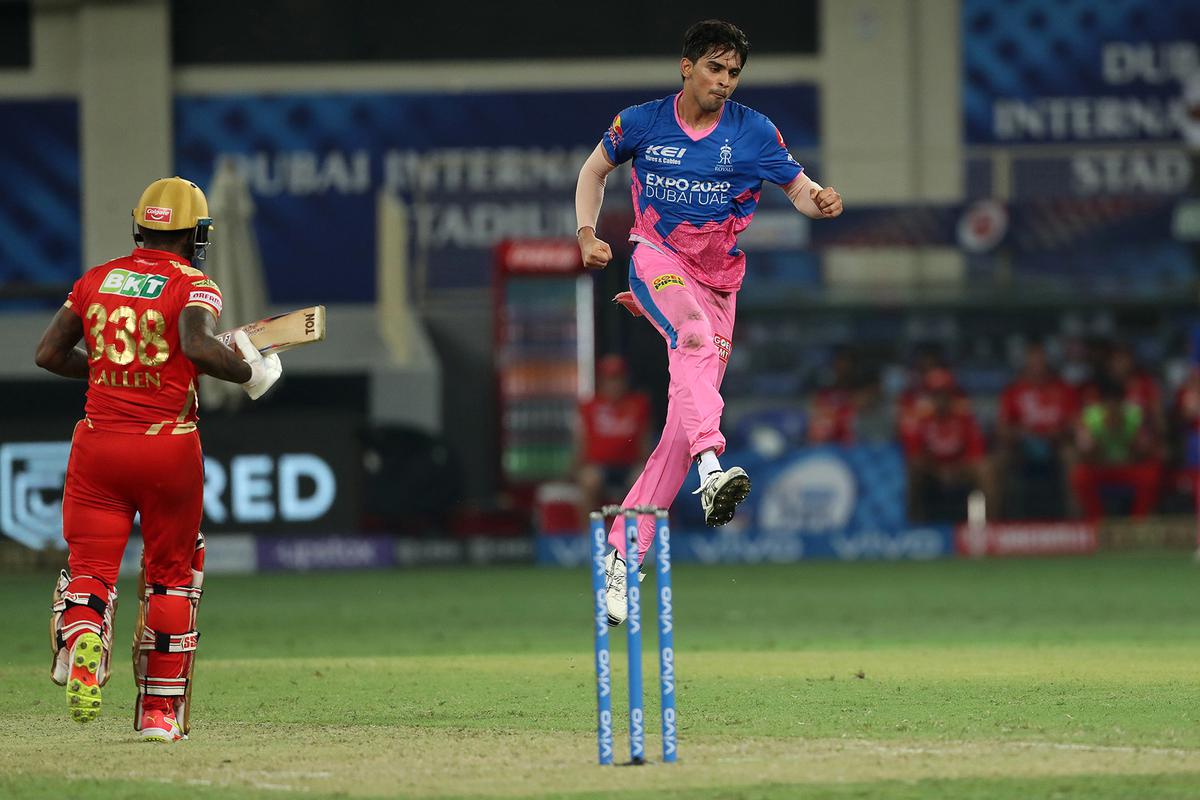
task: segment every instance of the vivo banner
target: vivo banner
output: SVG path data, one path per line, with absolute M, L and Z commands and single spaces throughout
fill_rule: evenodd
M 724 563 L 786 563 L 809 559 L 868 560 L 928 560 L 953 554 L 953 538 L 950 526 L 910 526 L 906 520 L 905 469 L 900 449 L 892 444 L 845 447 L 828 446 L 805 448 L 768 458 L 751 451 L 728 451 L 722 459 L 745 467 L 754 481 L 754 491 L 740 507 L 733 522 L 719 529 L 705 528 L 697 498 L 691 494 L 695 481 L 691 475 L 672 506 L 672 556 L 679 562 Z M 539 564 L 584 565 L 589 554 L 586 537 L 540 536 L 535 550 Z
M 882 529 L 835 533 L 823 538 L 792 534 L 766 534 L 761 531 L 691 531 L 671 534 L 672 559 L 676 563 L 731 564 L 791 563 L 807 559 L 855 561 L 862 560 L 930 560 L 949 556 L 953 551 L 953 532 L 951 526 L 932 525 L 920 527 L 886 530 Z M 535 541 L 536 563 L 549 566 L 580 567 L 589 562 L 589 542 L 586 536 L 540 536 Z M 647 561 L 653 562 L 653 552 L 648 552 Z

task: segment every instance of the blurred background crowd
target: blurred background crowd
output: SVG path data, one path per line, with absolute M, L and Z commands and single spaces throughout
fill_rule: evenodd
M 1017 334 L 1000 361 L 986 369 L 958 369 L 941 343 L 921 343 L 887 361 L 871 360 L 852 345 L 835 346 L 808 374 L 796 374 L 797 394 L 771 401 L 746 403 L 729 430 L 730 446 L 772 454 L 807 446 L 891 442 L 902 448 L 908 475 L 908 511 L 917 522 L 957 522 L 965 518 L 969 494 L 982 492 L 989 518 L 1008 520 L 1097 519 L 1109 514 L 1143 517 L 1156 512 L 1188 513 L 1194 509 L 1200 417 L 1200 371 L 1182 354 L 1150 365 L 1140 360 L 1131 344 L 1098 334 L 1028 340 Z M 600 360 L 597 397 L 580 406 L 579 478 L 586 509 L 620 500 L 648 451 L 647 442 L 656 429 L 648 413 L 650 394 L 631 388 L 623 358 L 611 353 Z

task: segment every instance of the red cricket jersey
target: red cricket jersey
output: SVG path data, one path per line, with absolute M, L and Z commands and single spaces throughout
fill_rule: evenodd
M 918 437 L 923 420 L 934 413 L 934 400 L 927 390 L 919 386 L 906 388 L 897 398 L 897 436 L 906 452 L 913 452 L 920 449 Z M 967 395 L 959 386 L 953 390 L 955 410 L 970 413 L 970 404 Z
M 64 304 L 82 319 L 90 366 L 85 414 L 94 429 L 151 435 L 188 433 L 196 429 L 198 407 L 196 366 L 181 352 L 178 328 L 180 312 L 186 306 L 199 306 L 219 317 L 223 301 L 217 284 L 176 254 L 139 248 L 129 255 L 90 269 L 76 283 Z
M 611 466 L 632 466 L 642 457 L 641 446 L 649 424 L 650 406 L 648 396 L 639 392 L 631 392 L 615 401 L 598 396 L 580 405 L 580 413 L 583 429 L 583 442 L 584 458 L 587 462 Z
M 1177 390 L 1175 398 L 1175 409 L 1178 416 L 1181 421 L 1193 423 L 1200 419 L 1200 382 L 1194 377 L 1190 377 Z
M 1000 405 L 1000 418 L 1007 424 L 1039 437 L 1053 437 L 1066 432 L 1079 412 L 1077 392 L 1057 377 L 1043 383 L 1036 383 L 1020 379 L 1009 385 L 1002 394 Z
M 972 412 L 956 409 L 944 416 L 933 413 L 921 419 L 917 427 L 913 448 L 909 453 L 923 455 L 940 464 L 964 463 L 968 464 L 978 462 L 985 454 L 985 441 Z
M 813 397 L 810 406 L 807 434 L 809 443 L 833 443 L 847 445 L 853 444 L 855 439 L 856 409 L 853 394 L 845 389 L 828 387 L 817 390 Z

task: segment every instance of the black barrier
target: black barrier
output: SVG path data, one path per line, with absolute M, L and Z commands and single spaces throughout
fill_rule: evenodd
M 399 426 L 378 426 L 364 431 L 362 439 L 364 447 L 363 526 L 368 529 L 412 536 L 435 537 L 443 535 L 450 528 L 452 512 L 461 499 L 463 483 L 461 464 L 444 438 L 417 429 Z
M 331 532 L 356 530 L 362 510 L 363 460 L 358 438 L 365 420 L 353 415 L 308 410 L 251 418 L 228 417 L 214 422 L 201 430 L 205 457 L 205 530 L 213 532 L 234 531 L 316 531 Z
M 273 414 L 236 415 L 201 421 L 201 433 L 206 467 L 203 529 L 207 532 L 340 532 L 356 530 L 362 514 L 363 468 L 360 434 L 365 422 L 362 416 L 340 410 L 311 409 L 303 411 L 289 409 Z M 0 418 L 0 533 L 30 546 L 40 547 L 61 541 L 61 500 L 70 436 L 77 417 L 36 418 L 7 416 Z

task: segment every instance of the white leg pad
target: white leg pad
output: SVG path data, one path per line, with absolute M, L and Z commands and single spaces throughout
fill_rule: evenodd
M 85 632 L 95 633 L 101 638 L 103 652 L 97 674 L 97 682 L 102 686 L 106 684 L 110 674 L 109 664 L 113 631 L 113 620 L 119 597 L 115 586 L 109 589 L 107 598 L 100 597 L 89 592 L 71 591 L 72 576 L 64 569 L 60 573 L 52 594 L 52 614 L 50 622 L 50 633 L 52 660 L 51 669 L 51 680 L 58 685 L 66 685 L 70 669 L 70 652 L 65 643 L 75 634 Z M 63 621 L 65 612 L 70 605 L 84 605 L 93 608 L 102 618 L 100 624 L 89 621 L 79 621 L 66 626 Z

